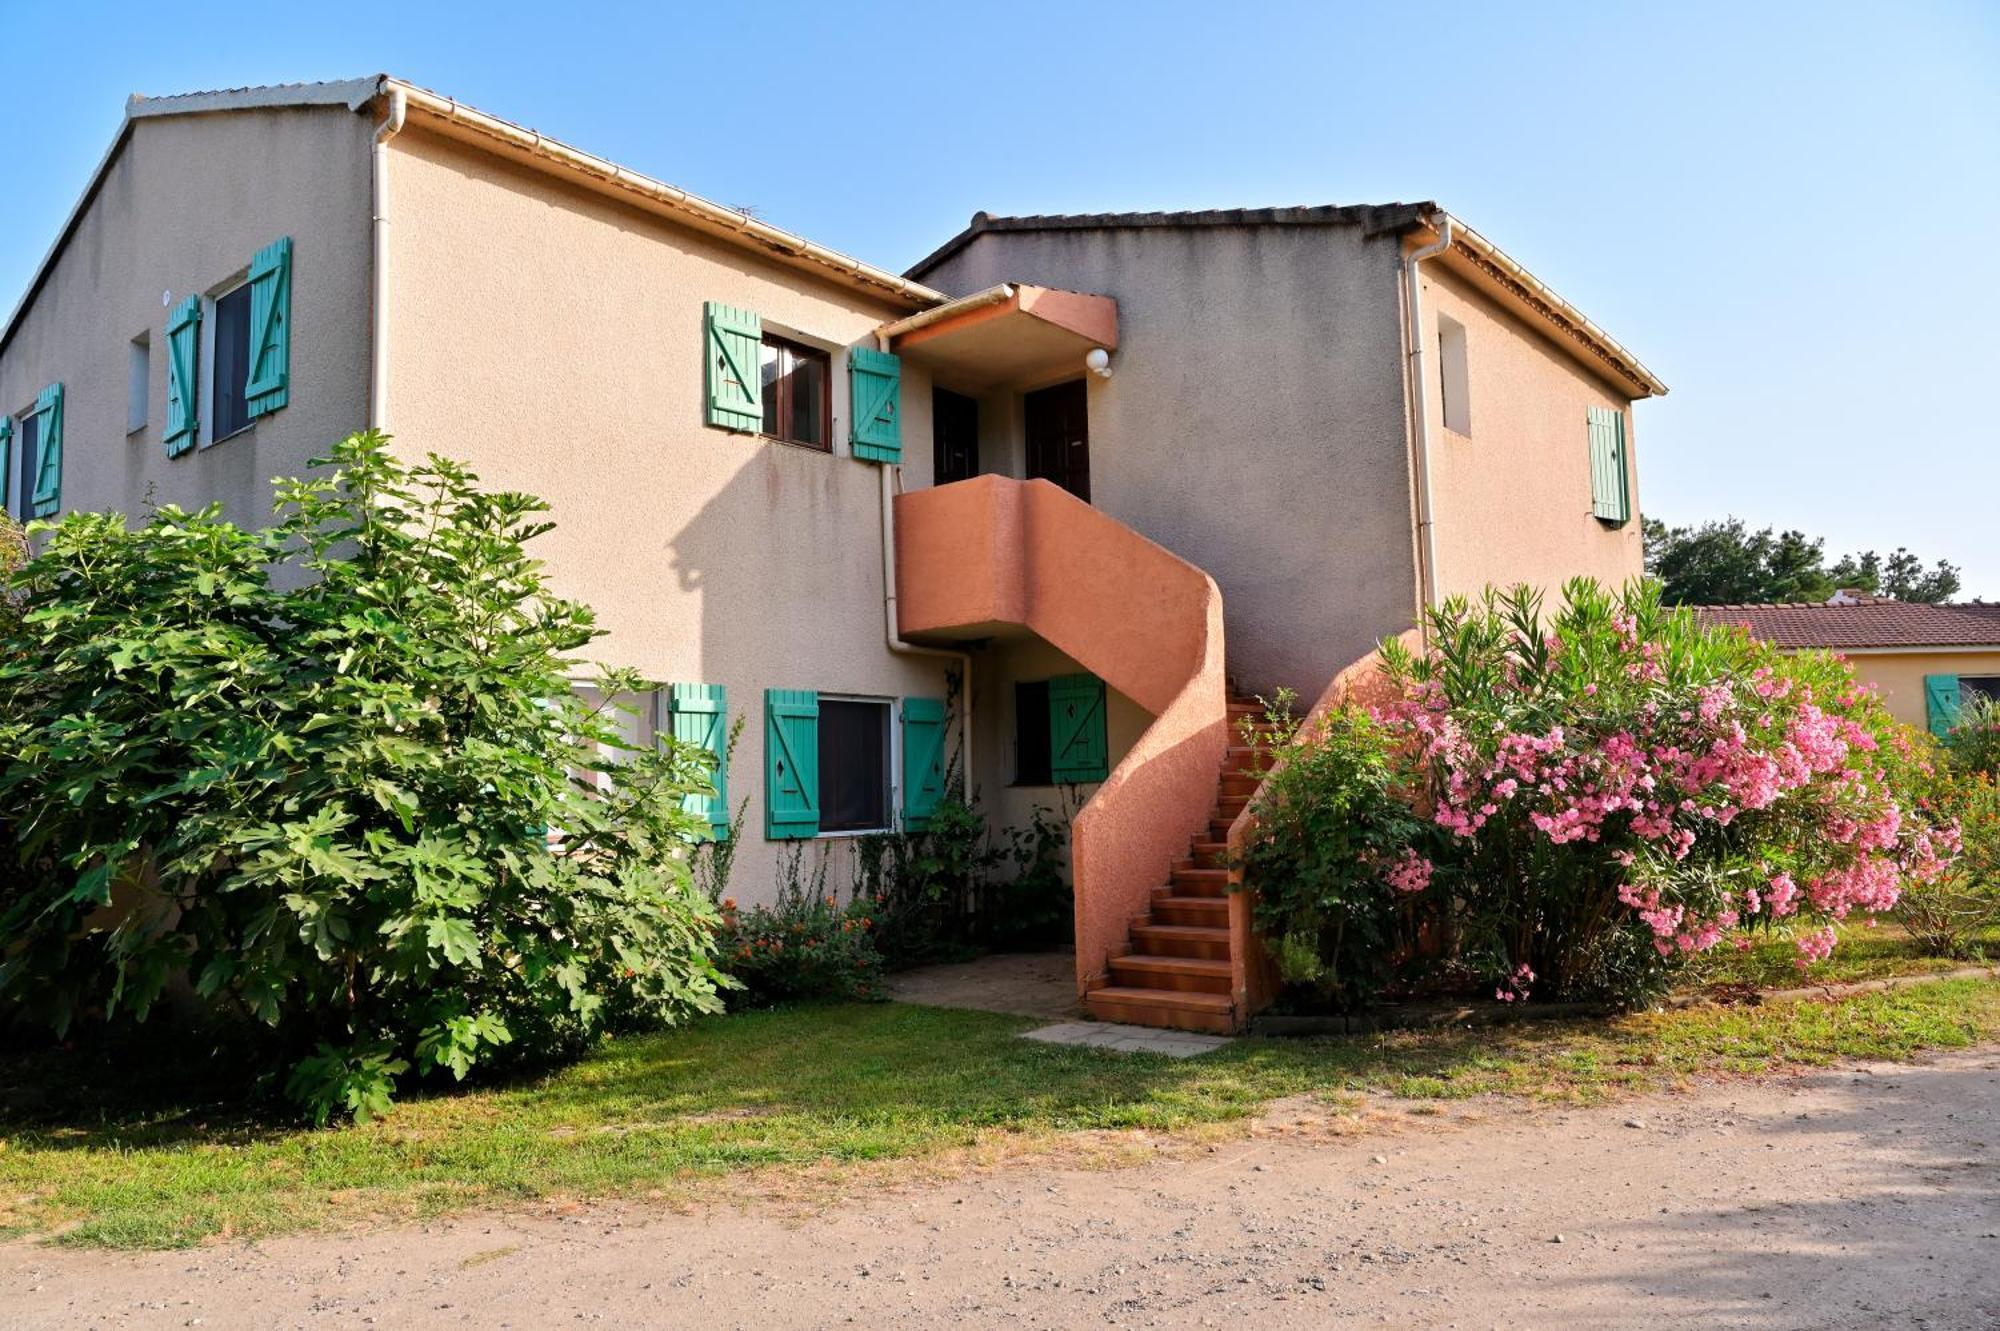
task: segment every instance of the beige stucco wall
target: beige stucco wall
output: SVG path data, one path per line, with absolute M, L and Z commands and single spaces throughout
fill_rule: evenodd
M 1363 239 L 1361 228 L 1267 226 L 984 233 L 921 279 L 956 295 L 1009 280 L 1107 294 L 1119 301 L 1120 341 L 1112 379 L 1088 381 L 1092 503 L 1210 573 L 1223 593 L 1229 673 L 1248 689 L 1265 692 L 1282 683 L 1315 698 L 1336 670 L 1411 622 L 1416 592 L 1397 290 L 1399 254 L 1394 238 Z M 1018 422 L 982 399 L 982 468 L 1022 476 Z
M 1857 679 L 1875 685 L 1894 717 L 1922 729 L 1928 724 L 1924 677 L 1929 675 L 2000 676 L 2000 649 L 1988 650 L 1882 652 L 1857 652 L 1846 655 Z
M 1420 266 L 1438 592 L 1442 596 L 1525 582 L 1554 592 L 1566 578 L 1587 574 L 1614 586 L 1643 572 L 1635 425 L 1629 402 L 1562 348 L 1435 259 Z M 1593 405 L 1625 410 L 1632 518 L 1616 529 L 1593 517 L 1586 410 Z M 1444 428 L 1437 338 L 1440 314 L 1465 327 L 1470 434 Z
M 50 381 L 66 386 L 62 497 L 65 509 L 114 509 L 137 515 L 152 501 L 193 506 L 220 499 L 233 518 L 261 521 L 270 511 L 272 477 L 303 473 L 305 461 L 366 421 L 369 211 L 367 145 L 373 124 L 342 106 L 138 120 L 13 339 L 0 353 L 0 411 L 17 414 Z M 289 404 L 241 434 L 177 459 L 167 459 L 161 440 L 166 398 L 165 304 L 241 277 L 256 250 L 285 234 L 294 240 Z M 129 344 L 143 330 L 151 340 L 147 426 L 127 435 Z
M 730 802 L 751 801 L 732 893 L 744 902 L 767 898 L 783 844 L 763 840 L 764 690 L 778 686 L 866 696 L 944 696 L 943 661 L 894 655 L 885 647 L 878 468 L 849 456 L 845 349 L 901 311 L 420 129 L 416 120 L 393 143 L 389 425 L 406 451 L 434 450 L 468 462 L 489 485 L 528 490 L 548 498 L 557 527 L 537 544 L 558 590 L 592 604 L 607 635 L 593 649 L 606 664 L 632 666 L 654 680 L 725 684 L 732 714 L 748 717 L 732 773 Z M 703 425 L 704 301 L 751 308 L 770 329 L 834 349 L 834 455 Z M 930 479 L 929 383 L 915 367 L 905 367 L 903 435 L 910 486 Z

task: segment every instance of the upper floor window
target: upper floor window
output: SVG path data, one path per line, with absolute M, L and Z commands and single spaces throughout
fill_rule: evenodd
M 762 337 L 760 375 L 764 434 L 782 441 L 831 452 L 831 388 L 830 357 L 826 352 L 768 334 Z
M 1445 428 L 1461 435 L 1470 435 L 1469 372 L 1465 327 L 1455 320 L 1439 315 L 1439 371 L 1442 417 Z
M 219 442 L 249 427 L 251 420 L 247 390 L 250 357 L 251 285 L 247 281 L 215 298 L 212 317 L 208 322 L 212 340 L 211 354 L 204 361 L 211 368 L 208 419 L 208 442 Z
M 127 434 L 143 430 L 147 423 L 150 377 L 150 333 L 142 332 L 131 340 L 128 352 L 128 399 Z

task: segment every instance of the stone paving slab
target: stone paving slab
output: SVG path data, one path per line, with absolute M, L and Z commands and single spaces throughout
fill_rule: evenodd
M 1099 1022 L 1064 1022 L 1025 1032 L 1024 1038 L 1050 1043 L 1100 1048 L 1123 1052 L 1153 1053 L 1175 1058 L 1188 1058 L 1211 1052 L 1232 1043 L 1229 1037 L 1135 1025 Z

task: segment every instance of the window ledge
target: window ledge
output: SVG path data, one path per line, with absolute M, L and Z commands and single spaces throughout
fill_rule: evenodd
M 230 434 L 211 439 L 199 445 L 197 449 L 206 449 L 254 433 L 257 421 L 253 421 Z

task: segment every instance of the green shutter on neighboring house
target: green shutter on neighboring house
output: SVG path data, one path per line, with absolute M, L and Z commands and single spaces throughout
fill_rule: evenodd
M 249 340 L 250 360 L 245 393 L 249 417 L 254 418 L 286 406 L 288 399 L 289 341 L 292 238 L 283 237 L 256 253 L 249 269 L 251 296 Z
M 812 838 L 819 832 L 818 734 L 818 699 L 816 691 L 766 689 L 765 786 L 767 840 Z
M 1956 722 L 1961 704 L 1960 681 L 1958 675 L 1928 675 L 1923 678 L 1928 728 L 1932 734 L 1941 737 L 1947 734 Z
M 167 320 L 167 407 L 164 441 L 168 457 L 179 456 L 192 449 L 197 441 L 199 333 L 202 311 L 200 295 L 190 295 L 173 309 Z
M 706 424 L 737 431 L 758 432 L 763 426 L 760 367 L 762 332 L 758 314 L 711 301 L 705 304 Z
M 853 456 L 866 460 L 894 463 L 901 460 L 900 403 L 900 359 L 894 355 L 858 345 L 849 351 L 851 431 L 850 440 Z
M 35 410 L 37 417 L 37 455 L 34 472 L 35 478 L 30 497 L 30 516 L 36 518 L 53 517 L 61 507 L 61 484 L 64 402 L 63 384 L 55 383 L 42 390 L 37 399 Z
M 910 697 L 902 699 L 903 793 L 903 823 L 906 831 L 921 831 L 926 829 L 944 794 L 945 758 L 946 702 L 941 698 Z
M 1594 517 L 1621 526 L 1630 519 L 1630 510 L 1624 415 L 1621 410 L 1592 406 L 1587 409 L 1587 422 Z
M 684 800 L 687 810 L 707 819 L 710 840 L 726 840 L 730 824 L 728 801 L 728 733 L 726 691 L 723 685 L 691 684 L 672 684 L 669 693 L 671 732 L 675 740 L 705 749 L 714 761 L 710 779 L 713 793 L 688 795 Z
M 1088 673 L 1052 678 L 1048 684 L 1050 728 L 1051 778 L 1059 784 L 1102 780 L 1108 775 L 1108 743 L 1106 721 L 1106 690 L 1102 680 Z

